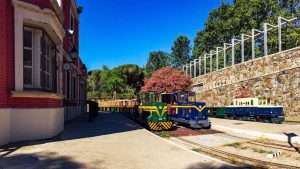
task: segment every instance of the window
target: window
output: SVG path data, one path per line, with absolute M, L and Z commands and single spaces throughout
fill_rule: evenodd
M 24 89 L 35 89 L 51 91 L 56 91 L 57 80 L 56 79 L 56 47 L 49 37 L 48 37 L 46 33 L 38 29 L 36 29 L 25 27 L 23 33 L 23 67 L 24 71 L 23 76 Z
M 56 51 L 55 47 L 53 43 L 46 34 L 43 34 L 41 38 L 41 62 L 40 71 L 41 87 L 45 89 L 50 90 L 54 89 L 54 88 L 56 81 L 55 75 L 56 69 L 55 70 L 56 60 Z
M 70 9 L 70 30 L 73 30 L 74 32 L 74 16 L 72 12 L 72 9 Z
M 72 9 L 70 9 L 70 23 L 69 28 L 73 33 L 72 37 L 71 35 L 71 40 L 74 45 L 74 40 L 75 26 L 75 21 L 74 16 L 72 12 Z
M 72 79 L 72 87 L 73 91 L 72 89 L 73 99 L 76 99 L 76 79 L 74 76 Z
M 23 44 L 23 72 L 24 87 L 33 87 L 33 34 L 32 30 L 28 29 L 24 29 Z
M 65 82 L 66 86 L 66 93 L 67 99 L 71 98 L 70 85 L 71 84 L 70 81 L 70 73 L 68 70 L 66 73 L 66 79 L 65 77 L 66 81 L 66 84 Z

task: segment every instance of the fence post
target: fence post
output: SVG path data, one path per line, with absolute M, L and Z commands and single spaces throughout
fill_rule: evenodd
M 195 59 L 194 62 L 194 77 L 197 77 L 197 69 L 196 65 L 197 63 L 197 59 Z
M 226 59 L 226 43 L 223 44 L 223 49 L 224 63 L 224 68 L 225 68 L 227 63 L 225 62 L 227 62 Z
M 212 71 L 212 55 L 213 57 L 212 51 L 210 51 L 210 74 Z
M 206 61 L 207 57 L 206 59 L 207 55 L 205 52 L 204 57 L 204 74 L 208 73 L 207 72 L 206 67 L 207 66 L 206 63 L 207 59 Z
M 268 54 L 268 46 L 267 44 L 268 40 L 267 42 L 268 35 L 267 34 L 268 32 L 267 23 L 263 23 L 263 27 L 264 39 L 264 56 L 267 56 Z
M 251 32 L 251 36 L 252 34 L 251 38 L 252 48 L 252 53 L 251 51 L 252 55 L 252 59 L 255 59 L 255 29 L 252 29 Z
M 241 54 L 242 62 L 244 62 L 244 45 L 245 35 L 243 34 L 241 34 Z
M 282 34 L 282 29 L 281 16 L 279 16 L 278 19 L 278 49 L 280 53 L 282 50 L 282 36 L 281 38 Z
M 201 69 L 201 56 L 199 56 L 198 60 L 199 64 L 198 62 L 199 66 L 199 76 L 200 76 L 202 72 Z
M 194 61 L 190 61 L 190 76 L 193 77 L 192 70 L 192 62 Z
M 219 56 L 218 51 L 219 53 L 219 47 L 217 47 L 216 50 L 216 70 L 220 69 L 219 68 Z
M 232 52 L 232 64 L 230 65 L 234 65 L 235 61 L 235 50 L 234 43 L 234 39 L 231 40 Z

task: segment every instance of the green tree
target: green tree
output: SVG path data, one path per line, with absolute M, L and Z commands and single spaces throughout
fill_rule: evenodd
M 165 67 L 169 65 L 170 63 L 170 57 L 168 53 L 161 51 L 153 51 L 155 52 L 150 52 L 148 60 L 146 65 L 146 69 L 147 73 L 151 74 L 153 72 L 163 67 Z
M 98 92 L 100 88 L 100 81 L 101 83 L 100 74 L 100 70 L 94 70 L 89 72 L 88 73 L 87 85 L 88 95 L 90 97 L 99 97 L 99 93 Z
M 190 40 L 185 36 L 179 36 L 175 41 L 171 49 L 171 59 L 172 65 L 173 67 L 177 67 L 185 63 L 190 60 L 190 53 L 191 49 L 190 44 Z
M 133 90 L 133 91 L 136 95 L 140 90 L 143 84 L 144 77 L 145 77 L 143 69 L 138 66 L 139 65 L 131 64 L 127 64 L 117 67 L 119 74 L 125 81 L 125 82 L 131 89 L 128 90 Z
M 143 85 L 144 75 L 144 70 L 138 66 L 131 64 L 121 65 L 110 70 L 107 66 L 103 66 L 100 70 L 94 70 L 89 73 L 88 82 L 88 96 L 91 97 L 103 98 L 104 99 L 119 98 L 130 99 L 136 97 L 137 93 L 141 90 L 141 86 Z
M 204 29 L 198 32 L 194 41 L 193 54 L 193 58 L 197 58 L 203 54 L 212 50 L 214 50 L 219 46 L 223 47 L 223 43 L 229 43 L 233 37 L 240 38 L 241 33 L 251 34 L 251 28 L 261 29 L 264 22 L 276 24 L 278 16 L 284 16 L 290 19 L 292 15 L 298 15 L 300 2 L 295 0 L 234 0 L 233 3 L 224 3 L 218 8 L 210 12 L 207 20 Z M 299 46 L 299 29 L 290 29 L 287 25 L 287 28 L 283 30 L 283 49 L 290 48 L 298 44 Z M 276 29 L 268 33 L 268 43 L 269 49 L 268 53 L 273 53 L 278 51 L 278 41 Z M 256 37 L 256 56 L 258 57 L 263 55 L 263 35 Z M 251 41 L 245 41 L 245 58 L 247 59 L 251 57 Z M 240 46 L 237 45 L 235 49 L 236 51 L 236 62 L 241 62 L 240 53 Z M 231 63 L 230 56 L 227 60 L 227 64 Z M 213 66 L 214 68 L 217 60 L 213 60 Z M 220 58 L 219 63 L 222 63 L 222 58 Z

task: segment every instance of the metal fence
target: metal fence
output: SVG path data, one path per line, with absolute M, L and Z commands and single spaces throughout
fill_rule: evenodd
M 298 46 L 298 40 L 300 40 L 300 34 L 296 34 L 296 40 L 294 45 L 287 45 L 292 43 L 289 34 L 295 33 L 289 29 L 295 29 L 300 33 L 299 27 L 300 23 L 299 18 L 294 17 L 294 18 L 289 19 L 279 16 L 277 20 L 277 24 L 263 23 L 262 30 L 258 29 L 252 29 L 249 34 L 244 34 L 244 33 L 237 37 L 232 38 L 230 43 L 224 43 L 222 47 L 216 47 L 216 49 L 202 55 L 198 58 L 193 60 L 186 64 L 181 66 L 186 75 L 190 75 L 192 77 L 196 77 L 202 75 L 225 68 L 232 65 L 237 64 L 260 57 L 266 56 L 272 54 Z

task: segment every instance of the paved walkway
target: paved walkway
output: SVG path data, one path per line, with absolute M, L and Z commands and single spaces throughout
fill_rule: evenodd
M 132 169 L 197 169 L 228 168 L 232 168 L 225 165 L 221 162 L 189 150 L 186 150 L 174 144 L 172 144 L 156 136 L 119 114 L 113 113 L 101 113 L 94 122 L 88 123 L 86 119 L 81 118 L 67 125 L 64 133 L 57 138 L 45 141 L 28 143 L 21 145 L 13 145 L 0 149 L 0 169 L 56 169 Z
M 266 123 L 247 121 L 230 120 L 226 119 L 214 118 L 210 118 L 210 119 L 212 123 L 212 128 L 216 130 L 222 131 L 230 134 L 237 135 L 242 137 L 251 138 L 266 138 L 285 142 L 289 141 L 289 137 L 291 142 L 300 144 L 300 125 L 298 124 L 280 124 Z

